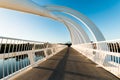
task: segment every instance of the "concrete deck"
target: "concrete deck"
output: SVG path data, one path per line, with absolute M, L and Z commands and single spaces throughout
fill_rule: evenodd
M 91 61 L 84 56 L 80 54 L 80 53 L 75 50 L 71 48 L 66 48 L 68 49 L 65 49 L 52 57 L 44 62 L 40 64 L 38 65 L 40 66 L 35 67 L 23 74 L 14 79 L 15 80 L 120 80 L 120 79 L 119 79 L 110 73 L 99 67 L 96 67 L 96 64 Z

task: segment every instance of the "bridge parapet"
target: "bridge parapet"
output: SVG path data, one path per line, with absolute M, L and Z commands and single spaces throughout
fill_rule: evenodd
M 1 72 L 0 76 L 0 80 L 1 78 L 3 79 L 7 79 L 13 76 L 14 75 L 16 75 L 22 71 L 28 68 L 36 66 L 41 62 L 42 62 L 51 57 L 55 54 L 57 53 L 66 47 L 67 47 L 66 45 L 54 44 L 49 43 L 45 42 L 41 42 L 35 41 L 25 40 L 12 38 L 4 37 L 0 37 L 0 74 Z
M 120 40 L 114 40 L 110 41 L 103 41 L 91 43 L 82 44 L 76 45 L 71 46 L 82 54 L 89 58 L 90 59 L 94 62 L 96 63 L 101 67 L 102 67 L 108 71 L 112 73 L 118 77 L 120 78 Z

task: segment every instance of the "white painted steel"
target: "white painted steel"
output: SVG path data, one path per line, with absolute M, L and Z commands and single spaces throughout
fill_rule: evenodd
M 77 32 L 76 36 L 77 35 L 78 35 L 78 39 L 80 42 L 76 44 L 86 43 L 90 42 L 90 40 L 88 36 L 86 36 L 87 38 L 84 37 L 87 33 L 83 30 L 81 26 L 72 20 L 64 16 L 58 16 L 62 19 L 64 20 L 62 21 L 66 22 L 64 24 L 68 27 L 74 28 L 72 30 L 74 29 L 76 33 Z M 66 25 L 66 23 L 67 23 L 67 24 Z M 69 26 L 70 25 L 72 26 Z M 85 35 L 84 36 L 84 34 L 85 34 Z M 74 45 L 74 42 L 73 43 Z
M 72 47 L 78 51 L 82 54 L 86 56 L 86 57 L 90 59 L 94 62 L 97 63 L 97 64 L 110 72 L 120 78 L 120 40 L 114 40 L 110 41 L 104 41 L 92 43 L 88 43 L 84 44 L 73 45 Z
M 62 12 L 70 15 L 77 19 L 85 25 L 85 27 L 89 30 L 93 37 L 95 41 L 104 41 L 105 39 L 102 33 L 101 32 L 96 26 L 89 18 L 77 11 L 70 8 L 64 7 L 65 6 L 51 5 L 48 5 L 43 7 L 46 7 L 49 11 L 50 9 L 52 13 L 53 12 L 57 11 L 58 12 Z M 84 35 L 86 36 L 88 35 Z M 86 37 L 86 38 L 87 38 L 88 37 Z
M 93 22 L 89 20 L 86 16 L 72 9 L 66 7 L 60 6 L 52 6 L 54 5 L 50 6 L 41 6 L 37 4 L 30 0 L 0 0 L 0 7 L 5 8 L 6 8 L 19 11 L 30 13 L 35 14 L 41 16 L 50 18 L 64 23 L 64 21 L 58 17 L 56 17 L 58 16 L 51 13 L 55 11 L 62 12 L 66 13 L 74 17 L 84 24 L 91 33 L 93 36 L 95 40 L 95 41 L 99 41 L 103 40 L 101 41 L 105 40 L 105 39 L 101 32 L 100 31 Z M 84 30 L 81 32 L 81 31 L 79 32 L 84 33 L 83 34 L 85 38 L 86 41 L 87 39 L 89 43 L 89 39 L 87 35 L 85 35 L 87 34 L 82 32 L 84 32 Z
M 20 70 L 24 70 L 24 68 L 35 66 L 44 59 L 47 59 L 57 53 L 68 46 L 65 45 L 57 44 L 44 43 L 44 42 L 33 41 L 20 39 L 10 38 L 4 37 L 0 37 L 0 64 L 1 63 L 0 66 L 2 66 L 2 71 L 0 75 L 2 74 L 2 77 L 0 77 L 4 80 L 8 79 L 14 75 L 14 76 L 20 72 L 22 71 Z M 35 58 L 36 60 L 37 53 L 39 53 L 41 54 L 39 54 L 41 58 L 36 61 Z M 16 59 L 15 62 L 10 62 L 11 59 Z M 43 52 L 42 51 L 46 53 L 41 53 L 39 52 Z M 29 61 L 25 61 L 26 59 Z M 24 61 L 22 61 L 23 59 Z M 6 63 L 7 61 L 7 65 Z M 2 64 L 1 62 L 2 61 Z
M 71 36 L 72 43 L 75 44 L 72 47 L 96 63 L 100 66 L 112 73 L 118 77 L 120 77 L 120 40 L 106 41 L 103 35 L 93 22 L 86 17 L 85 15 L 81 14 L 81 13 L 69 8 L 61 6 L 47 5 L 49 6 L 40 6 L 30 0 L 0 0 L 0 7 L 2 8 L 6 8 L 34 14 L 41 16 L 50 18 L 56 20 L 65 24 L 69 31 Z M 58 44 L 53 44 L 35 41 L 33 41 L 18 39 L 4 37 L 0 37 L 0 43 L 1 41 L 0 48 L 0 52 L 1 50 L 0 56 L 0 60 L 1 58 L 3 62 L 2 63 L 3 69 L 2 71 L 3 79 L 8 79 L 11 75 L 15 75 L 21 71 L 31 66 L 34 66 L 38 64 L 39 62 L 44 61 L 59 51 L 65 48 L 67 46 Z M 90 40 L 84 29 L 78 24 L 72 20 L 67 17 L 66 17 L 59 15 L 59 16 L 52 13 L 52 12 L 56 12 L 54 11 L 65 13 L 75 18 L 84 24 L 91 33 L 94 38 L 96 42 L 92 43 L 86 43 L 91 41 Z M 22 58 L 25 58 L 29 60 L 29 61 L 21 63 L 22 62 L 18 61 L 18 67 L 15 61 L 14 64 L 15 66 L 13 70 L 13 66 L 11 63 L 11 74 L 9 71 L 8 64 L 7 67 L 7 77 L 5 77 L 5 72 L 4 68 L 5 63 L 5 59 L 14 57 L 14 58 L 19 60 L 21 59 L 20 55 L 23 55 Z M 41 59 L 37 61 L 36 62 L 34 57 L 35 57 L 37 52 L 41 52 L 39 51 L 43 51 L 45 56 Z M 20 67 L 25 66 L 22 68 Z M 4 49 L 3 47 L 4 44 Z
M 68 26 L 71 31 L 74 37 L 73 39 L 75 40 L 71 43 L 74 45 L 77 44 L 84 43 L 83 40 L 83 39 L 80 35 L 78 31 L 75 29 L 73 24 L 67 21 L 66 20 L 67 26 L 67 28 Z

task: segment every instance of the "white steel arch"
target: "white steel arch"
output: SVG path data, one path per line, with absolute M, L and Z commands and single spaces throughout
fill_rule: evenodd
M 33 2 L 34 1 L 28 0 L 0 0 L 0 7 L 5 8 L 16 10 L 29 13 L 35 14 L 46 17 L 51 18 L 53 19 L 64 23 L 64 19 L 62 19 L 53 14 L 52 15 L 52 11 L 64 12 L 65 13 L 72 15 L 74 17 L 79 20 L 86 26 L 93 36 L 96 42 L 97 41 L 105 40 L 105 39 L 101 32 L 100 31 L 88 18 L 82 14 L 76 11 L 69 8 L 58 6 L 46 6 L 42 7 Z M 83 34 L 81 35 L 84 35 L 85 39 L 88 40 L 88 38 L 83 29 L 83 32 L 79 31 Z M 74 22 L 73 24 L 75 25 Z M 82 38 L 81 41 L 83 38 L 82 36 Z
M 68 19 L 67 18 L 65 19 L 65 17 L 64 17 L 64 20 L 65 22 L 64 23 L 66 25 L 66 27 L 69 27 L 71 31 L 73 31 L 73 33 L 72 34 L 76 34 L 74 36 L 77 36 L 77 40 L 75 40 L 75 42 L 72 42 L 73 44 L 76 43 L 76 42 L 80 44 L 80 43 L 84 43 L 87 42 L 84 39 L 83 35 L 80 32 L 79 30 L 76 28 L 76 25 L 72 23 L 72 21 L 68 21 Z M 73 39 L 74 39 L 74 38 Z M 77 41 L 78 40 L 78 41 Z
M 61 18 L 66 22 L 69 24 L 73 25 L 71 26 L 74 27 L 76 30 L 77 32 L 78 30 L 79 36 L 81 36 L 81 39 L 83 39 L 83 43 L 91 42 L 90 41 L 90 40 L 87 34 L 80 25 L 75 22 L 72 20 L 64 16 L 60 16 L 60 18 Z
M 75 26 L 73 24 L 69 24 L 69 22 L 64 23 L 66 24 L 67 28 L 69 28 L 72 33 L 73 36 L 72 41 L 73 39 L 72 44 L 76 45 L 74 44 L 77 44 L 83 43 L 82 37 L 79 35 L 78 31 L 75 30 L 73 26 Z M 82 40 L 82 41 L 81 42 L 81 40 Z
M 101 32 L 91 20 L 84 15 L 77 11 L 70 8 L 69 8 L 62 6 L 53 5 L 49 5 L 47 6 L 43 6 L 46 7 L 48 10 L 55 11 L 63 12 L 70 15 L 74 17 L 84 24 L 91 33 L 94 38 L 96 42 L 99 41 L 104 41 L 105 39 L 102 33 Z

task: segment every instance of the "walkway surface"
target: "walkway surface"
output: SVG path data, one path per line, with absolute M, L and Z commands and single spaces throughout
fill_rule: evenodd
M 38 65 L 40 66 L 35 67 L 23 74 L 14 79 L 15 80 L 120 80 L 120 79 L 117 78 L 110 73 L 99 67 L 96 67 L 96 64 L 91 61 L 72 48 L 67 48 L 63 50 L 49 59 L 44 62 L 40 64 Z

